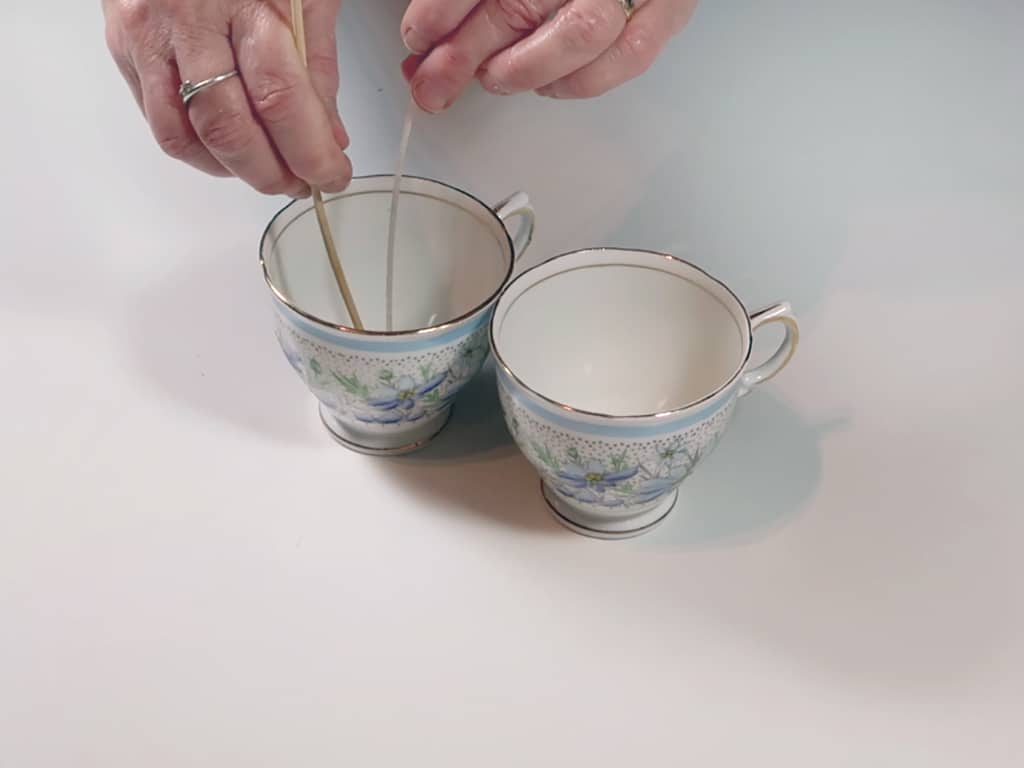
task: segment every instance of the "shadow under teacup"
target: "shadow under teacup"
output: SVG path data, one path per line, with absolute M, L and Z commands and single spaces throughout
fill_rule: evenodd
M 647 532 L 664 519 L 675 505 L 679 486 L 712 451 L 730 423 L 737 399 L 779 372 L 789 361 L 800 338 L 798 326 L 788 304 L 779 304 L 751 315 L 729 288 L 694 265 L 671 256 L 638 250 L 588 249 L 558 256 L 522 273 L 506 287 L 499 298 L 491 322 L 491 343 L 498 365 L 498 389 L 506 421 L 518 445 L 541 476 L 543 495 L 559 521 L 578 533 L 599 538 L 625 538 Z M 754 330 L 772 321 L 784 324 L 785 338 L 768 362 L 754 368 L 750 363 Z
M 376 455 L 396 455 L 422 448 L 446 426 L 455 396 L 480 369 L 488 354 L 487 326 L 497 297 L 512 275 L 516 259 L 528 247 L 533 235 L 534 213 L 526 195 L 518 192 L 493 209 L 463 191 L 433 180 L 403 177 L 395 250 L 393 280 L 393 330 L 386 330 L 387 244 L 393 176 L 356 177 L 345 192 L 324 199 L 326 214 L 364 330 L 354 329 L 332 271 L 312 203 L 294 200 L 273 218 L 262 238 L 260 260 L 275 310 L 277 339 L 287 358 L 319 402 L 322 422 L 337 440 L 353 450 Z M 505 222 L 516 216 L 523 219 L 513 241 Z

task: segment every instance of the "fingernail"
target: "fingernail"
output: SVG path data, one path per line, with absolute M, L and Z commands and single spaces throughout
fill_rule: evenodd
M 423 60 L 421 56 L 414 54 L 410 54 L 401 64 L 401 70 L 403 77 L 407 82 L 411 82 L 415 74 Z
M 307 199 L 311 197 L 311 189 L 306 185 L 302 185 L 290 195 L 294 199 Z
M 503 86 L 502 84 L 487 72 L 483 71 L 478 75 L 480 83 L 487 91 L 496 95 L 510 95 L 511 91 Z
M 534 92 L 541 96 L 551 98 L 560 98 L 561 95 L 558 89 L 553 85 L 549 85 L 538 89 Z
M 416 101 L 421 108 L 428 112 L 435 113 L 441 112 L 449 106 L 448 96 L 443 87 L 439 84 L 430 80 L 424 80 L 414 86 L 413 93 Z
M 424 54 L 429 48 L 429 42 L 420 35 L 414 27 L 408 25 L 402 33 L 403 43 L 410 52 L 414 54 Z

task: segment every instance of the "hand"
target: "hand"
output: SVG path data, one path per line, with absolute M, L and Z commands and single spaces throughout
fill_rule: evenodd
M 291 34 L 289 0 L 103 0 L 108 48 L 146 117 L 157 143 L 169 155 L 215 176 L 236 176 L 262 193 L 307 197 L 311 184 L 328 192 L 343 191 L 351 180 L 352 167 L 345 153 L 349 140 L 335 104 L 339 81 L 334 30 L 341 0 L 305 0 L 309 71 L 305 70 Z M 196 94 L 187 108 L 177 92 L 183 80 L 197 82 L 237 69 L 241 74 Z
M 691 17 L 698 0 L 636 0 L 632 16 L 628 18 L 623 0 L 411 0 L 402 24 L 403 41 L 414 54 L 402 66 L 418 106 L 431 113 L 448 108 L 475 77 L 492 93 L 510 94 L 532 90 L 555 98 L 584 98 L 598 96 L 644 73 L 672 36 L 681 30 Z

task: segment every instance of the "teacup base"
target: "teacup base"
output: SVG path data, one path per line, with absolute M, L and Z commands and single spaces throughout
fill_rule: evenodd
M 403 433 L 401 442 L 397 445 L 389 445 L 386 440 L 377 439 L 373 445 L 368 444 L 367 435 L 356 434 L 340 422 L 321 404 L 319 408 L 320 417 L 324 426 L 333 439 L 345 448 L 361 454 L 375 456 L 399 456 L 415 452 L 423 448 L 433 441 L 443 431 L 450 421 L 453 410 L 453 406 L 416 426 L 418 428 Z
M 632 538 L 648 533 L 662 523 L 673 510 L 678 498 L 678 490 L 673 492 L 649 510 L 621 521 L 596 521 L 592 516 L 584 514 L 567 503 L 542 480 L 541 485 L 541 492 L 555 519 L 566 528 L 578 534 L 592 538 L 606 540 L 616 540 Z

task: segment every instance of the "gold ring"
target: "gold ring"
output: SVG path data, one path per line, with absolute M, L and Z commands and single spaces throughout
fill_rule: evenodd
M 618 0 L 628 20 L 631 18 L 636 9 L 635 0 Z

